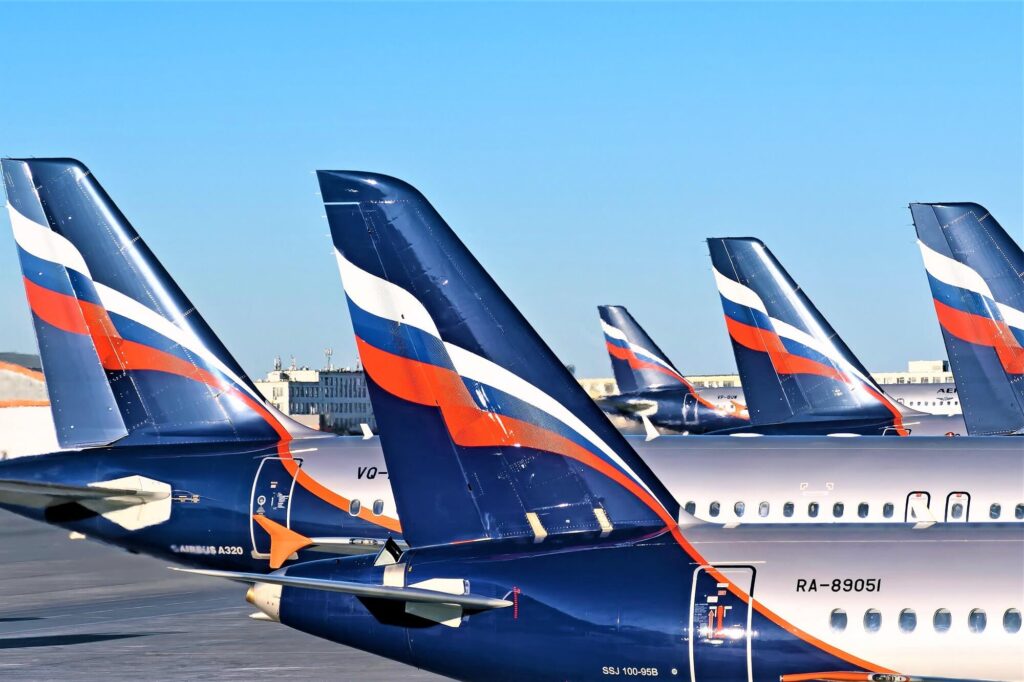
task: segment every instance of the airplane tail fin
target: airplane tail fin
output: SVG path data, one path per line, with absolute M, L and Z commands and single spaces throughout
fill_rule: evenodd
M 916 204 L 910 206 L 927 275 L 968 431 L 971 435 L 1013 433 L 1024 429 L 1024 256 L 1021 249 L 984 207 L 974 203 Z
M 693 386 L 685 379 L 624 306 L 601 305 L 598 309 L 607 349 L 620 393 L 668 389 L 681 389 L 694 392 Z
M 284 419 L 271 413 L 258 391 L 87 168 L 73 159 L 2 159 L 2 168 L 11 220 L 60 444 L 67 448 L 115 442 L 121 444 L 256 440 L 274 440 L 287 433 Z
M 882 390 L 801 289 L 762 242 L 752 238 L 713 238 L 708 240 L 714 273 L 752 422 L 762 424 L 799 420 L 830 419 L 888 422 L 901 434 L 907 433 L 903 427 L 901 410 Z
M 416 189 L 396 178 L 353 171 L 318 171 L 318 178 L 353 324 L 405 537 L 411 546 L 511 537 L 531 537 L 538 542 L 550 535 L 574 532 L 611 533 L 614 529 L 675 527 L 679 506 L 429 203 Z

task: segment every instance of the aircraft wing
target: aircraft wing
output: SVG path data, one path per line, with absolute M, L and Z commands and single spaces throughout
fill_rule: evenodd
M 458 594 L 416 587 L 402 587 L 279 575 L 199 569 L 172 568 L 172 570 L 207 576 L 225 578 L 239 582 L 268 584 L 345 593 L 357 596 L 396 601 L 426 604 L 444 604 L 457 605 L 468 610 L 479 611 L 512 606 L 513 601 L 470 594 Z
M 860 671 L 854 672 L 834 671 L 832 672 L 788 674 L 780 676 L 780 682 L 986 682 L 978 679 L 907 675 L 895 673 L 877 673 Z

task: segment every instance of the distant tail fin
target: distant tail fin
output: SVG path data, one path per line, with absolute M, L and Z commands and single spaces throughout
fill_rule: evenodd
M 910 204 L 927 275 L 969 433 L 974 434 L 1014 433 L 1024 428 L 1024 256 L 1021 249 L 983 206 L 970 203 Z
M 620 393 L 629 393 L 638 391 L 669 389 L 681 389 L 693 392 L 693 387 L 681 374 L 635 320 L 625 307 L 605 305 L 598 307 L 602 327 L 616 382 Z
M 901 410 L 883 392 L 867 371 L 763 243 L 753 238 L 714 238 L 708 240 L 714 271 L 752 422 L 761 424 L 803 419 L 826 418 L 891 421 L 899 433 L 904 433 Z
M 143 443 L 273 439 L 285 432 L 281 422 L 271 414 L 255 387 L 85 166 L 72 159 L 3 159 L 2 167 L 11 218 L 61 446 L 71 447 L 110 442 L 127 435 L 122 443 Z
M 423 196 L 407 183 L 385 176 L 351 171 L 318 171 L 319 182 L 380 435 L 407 541 L 413 546 L 489 538 L 532 536 L 539 541 L 551 534 L 586 531 L 605 533 L 615 528 L 675 526 L 678 505 Z

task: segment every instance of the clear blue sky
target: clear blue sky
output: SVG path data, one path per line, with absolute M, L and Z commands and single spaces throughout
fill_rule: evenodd
M 0 3 L 0 155 L 75 156 L 87 163 L 249 373 L 262 375 L 277 354 L 318 365 L 328 344 L 342 364 L 356 357 L 312 170 L 322 167 L 370 170 L 404 177 L 426 194 L 562 358 L 587 375 L 609 375 L 594 307 L 601 303 L 625 303 L 685 373 L 730 371 L 734 368 L 703 238 L 755 234 L 766 241 L 870 369 L 898 369 L 909 359 L 945 357 L 906 206 L 909 201 L 970 200 L 983 203 L 1021 240 L 1024 178 L 1022 4 L 515 4 L 12 5 Z M 9 228 L 0 229 L 0 350 L 35 350 Z

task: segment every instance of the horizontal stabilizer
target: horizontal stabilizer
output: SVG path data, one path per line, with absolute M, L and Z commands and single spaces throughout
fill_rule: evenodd
M 503 599 L 493 598 L 470 594 L 453 594 L 436 590 L 408 587 L 401 587 L 322 579 L 295 577 L 279 574 L 268 574 L 197 569 L 172 568 L 172 570 L 214 577 L 220 577 L 235 581 L 254 584 L 259 583 L 291 587 L 345 593 L 360 597 L 426 604 L 454 604 L 473 611 L 479 611 L 512 606 L 513 602 Z
M 271 569 L 281 568 L 286 561 L 296 558 L 297 552 L 305 549 L 344 555 L 368 554 L 379 552 L 385 545 L 385 540 L 365 537 L 306 537 L 285 526 L 274 521 L 263 515 L 253 515 L 253 520 L 270 536 L 271 542 L 269 565 Z
M 75 503 L 93 511 L 110 521 L 128 530 L 136 530 L 163 522 L 170 518 L 172 489 L 168 484 L 136 475 L 82 486 L 39 481 L 0 480 L 0 502 L 8 504 L 38 509 L 45 509 L 64 504 Z
M 168 493 L 127 488 L 115 488 L 95 485 L 89 486 L 78 486 L 47 482 L 36 482 L 9 480 L 0 480 L 0 501 L 23 497 L 46 498 L 52 501 L 41 506 L 46 506 L 67 502 L 79 502 L 93 500 L 108 500 L 116 498 L 138 498 L 138 503 L 170 497 Z

